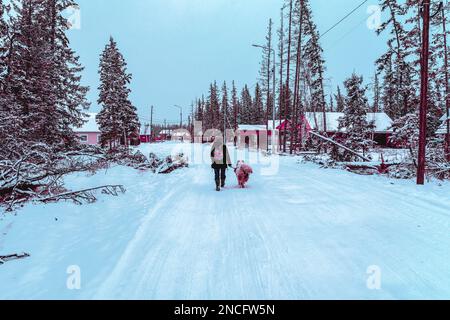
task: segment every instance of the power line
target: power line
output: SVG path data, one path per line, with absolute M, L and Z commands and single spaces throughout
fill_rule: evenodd
M 326 51 L 330 51 L 339 43 L 351 34 L 361 26 L 367 19 L 365 18 L 361 21 L 336 41 L 331 44 L 330 46 L 326 48 Z
M 345 16 L 331 27 L 320 36 L 319 39 L 320 39 L 330 32 L 334 29 L 349 17 L 366 3 L 369 1 L 367 0 L 364 1 L 351 11 Z

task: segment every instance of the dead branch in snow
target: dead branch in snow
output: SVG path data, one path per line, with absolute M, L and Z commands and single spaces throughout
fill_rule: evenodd
M 0 265 L 13 260 L 23 259 L 31 256 L 27 253 L 22 253 L 18 254 L 4 255 L 5 256 L 0 255 Z
M 367 162 L 371 162 L 371 159 L 370 159 L 351 149 L 337 142 L 332 139 L 325 137 L 315 132 L 311 131 L 310 130 L 310 134 L 319 138 L 336 146 L 347 151 L 348 152 L 362 159 L 362 160 Z
M 84 203 L 94 203 L 97 199 L 94 194 L 95 191 L 99 191 L 103 194 L 114 196 L 118 196 L 120 192 L 121 194 L 126 192 L 125 188 L 121 185 L 106 185 L 103 186 L 87 189 L 72 192 L 68 192 L 48 197 L 34 200 L 34 201 L 46 203 L 50 202 L 65 201 L 72 201 L 75 203 L 80 205 Z

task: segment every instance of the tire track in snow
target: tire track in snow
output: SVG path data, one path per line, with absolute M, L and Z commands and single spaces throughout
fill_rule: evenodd
M 136 268 L 130 267 L 130 263 L 138 258 L 142 253 L 139 249 L 142 243 L 149 234 L 148 233 L 151 225 L 155 219 L 160 219 L 160 209 L 167 205 L 173 196 L 183 188 L 183 185 L 178 185 L 177 187 L 173 187 L 173 185 L 169 185 L 164 192 L 166 192 L 165 196 L 156 203 L 155 207 L 151 209 L 142 221 L 140 226 L 132 239 L 127 246 L 124 252 L 119 259 L 113 270 L 107 278 L 101 285 L 94 298 L 97 299 L 102 299 L 111 297 L 114 292 L 119 292 L 121 291 L 116 289 L 119 287 L 121 282 L 127 281 L 130 275 L 130 271 L 136 272 Z
M 385 202 L 396 201 L 392 190 L 377 190 L 375 194 L 364 193 L 364 187 L 375 183 L 381 189 L 385 184 L 376 179 L 370 179 L 341 172 L 299 165 L 286 161 L 276 177 L 253 176 L 248 190 L 229 189 L 220 194 L 213 191 L 213 179 L 209 167 L 192 167 L 161 183 L 166 189 L 166 194 L 144 218 L 141 225 L 114 268 L 97 293 L 96 297 L 105 298 L 170 299 L 244 299 L 361 298 L 400 297 L 399 288 L 412 297 L 421 297 L 420 289 L 442 294 L 438 282 L 444 266 L 436 257 L 445 244 L 437 242 L 442 239 L 443 229 L 439 229 L 427 239 L 407 224 L 417 220 L 433 224 L 449 224 L 443 203 L 435 205 L 438 215 L 427 220 L 425 214 L 418 215 L 412 209 L 422 211 L 428 207 L 423 198 L 408 202 L 406 192 L 402 192 L 406 198 L 398 203 L 411 209 L 409 213 L 398 213 Z M 388 278 L 385 291 L 375 295 L 365 288 L 366 267 L 377 262 L 381 264 Z M 407 247 L 410 237 L 414 243 L 421 243 L 421 255 L 437 263 L 438 276 L 428 273 L 432 266 L 419 270 L 415 269 L 416 257 L 411 256 L 416 248 Z M 230 176 L 229 184 L 236 183 Z M 393 240 L 385 235 L 392 234 Z

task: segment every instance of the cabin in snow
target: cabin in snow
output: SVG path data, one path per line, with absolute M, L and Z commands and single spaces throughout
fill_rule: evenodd
M 314 131 L 324 133 L 331 137 L 338 135 L 341 140 L 345 138 L 345 130 L 339 130 L 339 119 L 344 116 L 344 113 L 334 112 L 316 112 L 306 112 L 298 122 L 298 129 L 304 132 Z M 385 113 L 367 113 L 367 121 L 374 124 L 373 138 L 377 145 L 384 147 L 390 146 L 389 140 L 393 132 L 391 128 L 393 123 L 392 119 Z M 237 138 L 242 146 L 243 142 L 247 146 L 256 142 L 259 147 L 261 144 L 261 140 L 267 136 L 270 144 L 274 121 L 270 120 L 267 125 L 240 125 L 237 134 Z M 281 141 L 284 135 L 285 133 L 289 142 L 290 140 L 289 136 L 292 122 L 288 120 L 283 121 L 275 120 L 275 128 L 279 134 Z
M 99 127 L 96 120 L 97 113 L 88 113 L 88 118 L 86 119 L 87 121 L 82 127 L 78 128 L 74 128 L 73 130 L 78 137 L 79 139 L 82 144 L 93 145 L 98 145 L 100 142 L 100 137 L 101 133 L 99 129 Z
M 97 113 L 88 113 L 86 118 L 87 122 L 86 122 L 79 128 L 74 128 L 73 130 L 79 139 L 80 143 L 88 145 L 100 145 L 100 139 L 101 133 L 98 124 L 96 120 Z M 140 141 L 139 140 L 139 134 L 131 133 L 128 138 L 128 145 L 139 145 Z
M 327 113 L 320 112 L 316 113 L 310 112 L 306 112 L 299 123 L 298 128 L 303 128 L 306 132 L 313 131 L 324 133 L 331 137 L 336 135 L 345 140 L 345 130 L 339 130 L 339 119 L 343 117 L 345 113 L 333 112 L 325 112 Z M 385 113 L 367 113 L 367 121 L 374 124 L 373 139 L 379 146 L 390 146 L 389 140 L 393 132 L 391 128 L 393 123 L 392 119 Z M 282 136 L 285 130 L 289 133 L 291 124 L 289 121 L 284 121 L 277 128 Z
M 249 125 L 245 124 L 239 125 L 237 130 L 235 133 L 235 140 L 238 146 L 252 149 L 259 149 L 263 148 L 263 143 L 267 148 L 267 143 L 270 145 L 273 128 L 273 121 L 270 121 L 270 126 L 262 125 Z M 277 121 L 276 125 L 280 123 L 281 122 Z

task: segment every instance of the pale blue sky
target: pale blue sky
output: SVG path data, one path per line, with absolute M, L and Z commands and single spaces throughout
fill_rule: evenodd
M 257 80 L 261 51 L 252 47 L 251 43 L 263 43 L 269 18 L 273 18 L 278 28 L 282 0 L 77 0 L 81 8 L 81 29 L 69 31 L 72 46 L 78 53 L 84 66 L 83 82 L 91 87 L 89 99 L 92 103 L 91 111 L 97 111 L 98 64 L 100 54 L 111 35 L 115 38 L 128 63 L 128 67 L 133 76 L 131 99 L 138 109 L 143 123 L 149 116 L 149 105 L 155 105 L 155 118 L 157 122 L 168 121 L 176 122 L 179 118 L 177 109 L 173 108 L 174 104 L 186 106 L 185 114 L 189 113 L 191 100 L 206 92 L 211 81 L 235 80 L 240 88 L 245 82 L 252 86 Z M 327 67 L 327 77 L 332 79 L 333 88 L 354 71 L 362 73 L 369 83 L 374 71 L 373 62 L 385 49 L 385 41 L 366 26 L 367 8 L 378 1 L 371 0 L 342 24 L 322 39 Z M 318 28 L 322 33 L 359 4 L 362 0 L 311 0 L 312 6 Z

